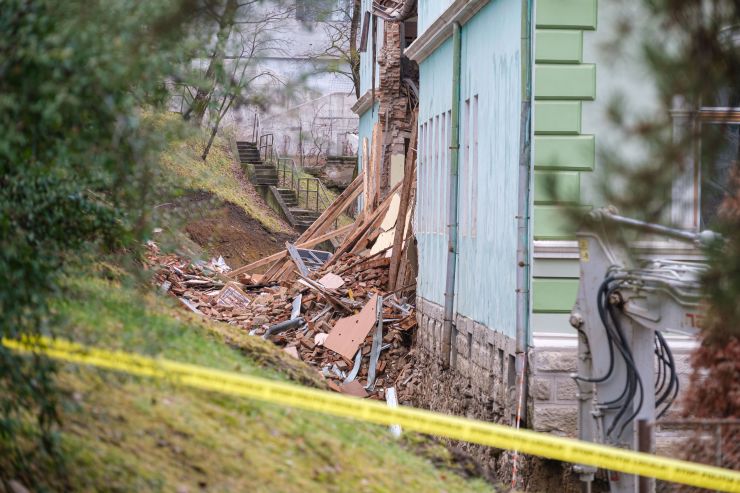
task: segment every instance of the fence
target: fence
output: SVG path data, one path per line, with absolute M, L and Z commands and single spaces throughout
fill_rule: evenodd
M 675 432 L 679 435 L 680 447 L 675 451 L 677 456 L 686 460 L 733 470 L 740 470 L 740 419 L 712 419 L 691 418 L 685 419 L 658 420 L 656 424 L 656 432 L 662 432 L 666 433 Z M 656 493 L 663 493 L 674 492 L 683 493 L 709 491 L 704 489 L 658 481 L 656 485 Z

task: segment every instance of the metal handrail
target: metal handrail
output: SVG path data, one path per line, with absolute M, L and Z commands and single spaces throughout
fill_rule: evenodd
M 272 163 L 276 168 L 278 176 L 278 184 L 293 190 L 296 194 L 300 206 L 302 195 L 305 200 L 306 209 L 321 212 L 330 206 L 332 202 L 327 189 L 320 179 L 313 177 L 302 177 L 304 170 L 298 166 L 293 158 L 280 157 L 274 146 L 274 134 L 268 133 L 258 137 L 258 148 L 264 163 Z M 338 219 L 334 221 L 334 227 L 338 226 Z M 255 120 L 255 126 L 260 124 Z

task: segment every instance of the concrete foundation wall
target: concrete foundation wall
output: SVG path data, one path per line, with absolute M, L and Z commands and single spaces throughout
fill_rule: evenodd
M 515 344 L 513 339 L 462 316 L 456 318 L 457 334 L 453 343 L 454 356 L 451 368 L 443 368 L 442 360 L 443 307 L 422 298 L 417 298 L 417 314 L 418 328 L 415 349 L 417 360 L 411 404 L 431 410 L 493 422 L 510 424 L 515 411 L 515 394 L 514 389 L 515 377 L 514 358 Z M 502 458 L 499 450 L 464 443 L 460 443 L 455 446 L 476 457 L 489 477 L 493 477 L 502 469 L 496 465 Z

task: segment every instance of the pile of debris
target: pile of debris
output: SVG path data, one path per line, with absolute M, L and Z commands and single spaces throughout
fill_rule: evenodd
M 403 402 L 407 400 L 404 390 L 415 378 L 410 355 L 416 324 L 416 316 L 413 304 L 415 272 L 411 224 L 414 184 L 414 132 L 403 179 L 380 201 L 379 166 L 368 166 L 375 178 L 368 183 L 363 172 L 293 244 L 287 243 L 285 250 L 233 271 L 220 260 L 196 265 L 174 255 L 163 255 L 153 243 L 149 245 L 148 264 L 155 272 L 155 280 L 162 290 L 175 296 L 191 310 L 209 318 L 241 327 L 251 335 L 271 340 L 291 355 L 318 369 L 333 390 L 353 395 L 396 402 L 396 395 Z M 353 204 L 362 191 L 364 205 L 353 224 L 337 228 L 337 218 Z M 309 249 L 328 240 L 342 238 L 333 253 Z M 266 270 L 262 275 L 255 272 L 260 269 Z
M 317 368 L 326 379 L 329 387 L 337 391 L 363 397 L 386 399 L 386 389 L 393 386 L 401 395 L 411 375 L 411 363 L 408 357 L 416 324 L 415 308 L 397 293 L 388 293 L 383 289 L 387 284 L 390 259 L 381 255 L 363 256 L 346 253 L 328 268 L 319 269 L 291 283 L 276 283 L 270 286 L 244 284 L 230 280 L 210 264 L 195 264 L 172 254 L 162 255 L 156 245 L 150 244 L 147 257 L 148 264 L 155 272 L 154 279 L 161 289 L 175 296 L 191 310 L 206 317 L 241 327 L 252 335 L 270 340 L 295 357 Z

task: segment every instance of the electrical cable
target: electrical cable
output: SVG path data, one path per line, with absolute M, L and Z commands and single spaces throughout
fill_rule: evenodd
M 614 277 L 606 277 L 602 283 L 597 293 L 597 305 L 600 317 L 605 329 L 608 341 L 609 355 L 609 366 L 607 371 L 602 377 L 584 377 L 577 375 L 574 378 L 575 380 L 592 383 L 600 383 L 606 381 L 612 374 L 614 366 L 614 352 L 609 328 L 603 311 L 601 299 L 608 289 L 609 284 L 614 281 Z M 588 344 L 588 338 L 585 332 L 584 332 L 579 329 L 586 339 Z
M 612 320 L 619 335 L 621 341 L 624 346 L 625 361 L 629 369 L 628 373 L 632 372 L 633 384 L 636 383 L 631 394 L 620 411 L 607 432 L 609 436 L 626 411 L 629 403 L 633 401 L 636 391 L 639 390 L 639 400 L 634 412 L 623 422 L 617 437 L 621 436 L 626 428 L 640 412 L 644 401 L 644 390 L 642 381 L 634 361 L 631 350 L 627 342 L 619 322 L 612 310 L 613 306 L 609 305 L 609 310 Z

